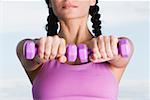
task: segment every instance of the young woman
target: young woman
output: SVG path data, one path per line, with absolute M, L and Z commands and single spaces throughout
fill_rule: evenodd
M 132 43 L 128 38 L 122 37 L 118 38 L 114 36 L 103 36 L 100 31 L 101 27 L 101 22 L 99 19 L 101 14 L 98 14 L 99 8 L 97 5 L 98 0 L 46 0 L 49 10 L 49 15 L 47 19 L 48 23 L 46 26 L 47 36 L 37 39 L 33 40 L 39 46 L 38 51 L 38 55 L 32 60 L 26 60 L 23 54 L 23 45 L 26 40 L 30 40 L 32 39 L 25 39 L 19 42 L 17 48 L 17 54 L 33 86 L 32 91 L 34 100 L 117 100 L 119 83 L 128 63 L 129 63 L 131 57 L 133 53 L 133 47 Z M 89 58 L 87 63 L 82 64 L 78 58 L 75 62 L 69 62 L 65 56 L 66 50 L 66 45 L 71 43 L 72 44 L 78 44 L 82 43 L 87 44 L 88 48 L 92 49 L 93 53 Z M 129 41 L 128 44 L 130 49 L 129 56 L 125 58 L 118 54 L 117 44 L 119 39 L 124 38 Z M 89 15 L 91 15 L 91 20 L 93 24 L 94 29 L 92 34 L 88 28 L 87 23 Z M 60 29 L 57 34 L 58 22 L 60 25 Z M 97 60 L 100 63 L 93 63 Z

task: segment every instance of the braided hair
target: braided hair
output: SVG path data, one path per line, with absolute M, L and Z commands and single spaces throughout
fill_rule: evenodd
M 49 7 L 49 0 L 45 0 L 47 5 L 48 5 L 49 11 L 49 16 L 47 17 L 47 21 L 48 23 L 45 28 L 47 32 L 47 36 L 52 36 L 57 35 L 58 24 L 59 20 L 58 21 L 57 15 L 56 17 L 51 7 Z M 99 13 L 98 14 L 99 8 L 98 4 L 97 6 L 98 0 L 96 0 L 96 2 L 95 6 L 90 6 L 89 13 L 92 17 L 91 18 L 91 22 L 93 23 L 92 28 L 95 29 L 91 31 L 95 34 L 95 37 L 97 37 L 102 34 L 101 31 L 101 25 L 100 27 L 101 21 L 98 19 L 101 17 Z

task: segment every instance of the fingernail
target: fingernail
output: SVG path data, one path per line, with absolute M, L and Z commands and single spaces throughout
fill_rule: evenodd
M 106 59 L 107 57 L 107 55 L 105 55 L 101 58 Z
M 92 54 L 89 58 L 90 61 L 94 61 L 93 60 Z
M 97 59 L 97 55 L 95 54 L 94 53 L 92 57 L 95 61 Z
M 51 60 L 55 59 L 54 58 L 51 54 L 50 59 Z
M 44 58 L 45 60 L 49 60 L 48 59 L 45 55 Z
M 61 56 L 60 58 L 60 62 L 63 63 L 65 63 L 66 60 L 64 56 Z
M 113 54 L 109 54 L 108 57 L 111 58 L 113 57 Z
M 42 53 L 41 55 L 40 53 L 39 56 L 42 60 L 43 56 Z
M 57 54 L 57 57 L 59 57 L 63 54 L 58 53 L 60 54 Z

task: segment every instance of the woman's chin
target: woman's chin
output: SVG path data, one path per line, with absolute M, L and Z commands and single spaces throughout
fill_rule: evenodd
M 79 15 L 80 16 L 75 15 L 71 14 L 73 15 L 69 14 L 71 15 L 67 14 L 68 15 L 63 15 L 63 16 L 59 18 L 63 20 L 73 19 L 77 19 L 82 18 L 87 16 L 83 16 Z

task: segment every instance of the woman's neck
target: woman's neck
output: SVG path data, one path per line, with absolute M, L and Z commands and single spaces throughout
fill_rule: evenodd
M 89 30 L 87 24 L 87 18 L 83 17 L 85 18 L 68 19 L 66 20 L 68 21 L 62 20 L 60 20 L 60 30 L 58 34 L 59 36 L 65 39 L 67 44 L 72 43 L 72 44 L 76 44 L 83 43 L 90 40 L 92 37 L 92 35 Z

